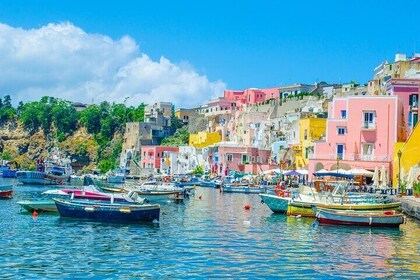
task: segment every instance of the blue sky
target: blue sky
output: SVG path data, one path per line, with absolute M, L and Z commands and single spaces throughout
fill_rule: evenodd
M 155 62 L 163 56 L 176 65 L 187 65 L 199 74 L 207 77 L 209 82 L 222 81 L 228 89 L 242 89 L 250 87 L 271 87 L 298 82 L 311 83 L 322 80 L 330 82 L 346 82 L 354 80 L 365 84 L 372 76 L 373 68 L 385 59 L 392 60 L 397 51 L 411 55 L 416 49 L 420 53 L 420 31 L 417 18 L 420 2 L 414 1 L 230 1 L 78 1 L 8 1 L 0 0 L 0 22 L 14 28 L 37 29 L 52 23 L 69 22 L 89 34 L 101 34 L 117 40 L 126 35 L 132 38 L 139 47 L 139 52 L 146 54 Z

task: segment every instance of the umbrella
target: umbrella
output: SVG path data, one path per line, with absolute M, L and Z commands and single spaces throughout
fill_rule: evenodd
M 412 189 L 412 186 L 414 182 L 415 178 L 414 177 L 416 176 L 414 176 L 415 171 L 413 167 L 411 167 L 409 172 L 407 176 L 407 185 L 406 189 L 409 190 L 407 189 Z
M 375 168 L 372 180 L 373 180 L 373 185 L 371 185 L 375 188 L 379 186 L 379 174 L 378 167 L 375 167 Z
M 374 173 L 370 171 L 363 169 L 358 169 L 354 168 L 356 169 L 352 169 L 348 171 L 349 173 L 350 174 L 363 176 L 368 177 L 372 177 Z
M 387 182 L 388 184 L 387 180 L 385 167 L 383 164 L 381 170 L 380 179 L 381 183 L 380 186 L 381 189 L 386 189 L 387 187 Z
M 293 170 L 285 173 L 283 174 L 286 176 L 298 176 L 303 175 L 295 170 Z

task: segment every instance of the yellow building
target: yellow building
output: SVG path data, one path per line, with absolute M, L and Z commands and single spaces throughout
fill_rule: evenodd
M 198 113 L 194 112 L 196 111 L 192 109 L 181 109 L 183 108 L 175 110 L 174 115 L 177 118 L 181 120 L 184 124 L 188 124 L 190 120 L 191 119 L 198 116 Z
M 325 136 L 326 130 L 326 118 L 306 118 L 299 121 L 299 132 L 300 130 L 299 139 L 299 149 L 294 149 L 296 153 L 295 163 L 297 168 L 301 168 L 307 166 L 309 162 L 309 156 L 313 151 L 313 141 L 319 140 Z
M 398 177 L 400 172 L 403 172 L 407 177 L 409 170 L 410 172 L 411 167 L 417 166 L 420 162 L 420 129 L 418 124 L 417 124 L 410 135 L 406 142 L 399 142 L 395 143 L 394 148 L 393 173 L 393 188 L 398 188 Z M 399 159 L 398 155 L 398 151 L 401 151 L 401 158 Z M 400 179 L 403 180 L 403 178 Z
M 200 132 L 196 134 L 190 134 L 189 140 L 189 144 L 190 146 L 194 146 L 196 148 L 203 148 L 212 145 L 221 141 L 222 139 L 221 135 L 217 132 L 211 132 L 213 133 L 205 132 Z

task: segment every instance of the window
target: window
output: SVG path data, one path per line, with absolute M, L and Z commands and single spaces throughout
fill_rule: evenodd
M 346 133 L 346 128 L 344 127 L 337 127 L 337 134 L 340 135 L 345 135 Z
M 362 146 L 362 159 L 365 160 L 373 160 L 374 146 L 374 144 L 372 143 L 363 143 Z
M 341 161 L 344 157 L 344 144 L 337 144 L 337 152 L 336 156 L 338 160 L 339 158 Z
M 307 140 L 308 138 L 308 131 L 306 128 L 304 131 L 304 140 Z
M 369 112 L 363 112 L 364 116 L 363 117 L 363 128 L 374 128 L 374 126 L 375 112 L 371 111 L 367 111 Z
M 262 157 L 261 156 L 257 156 L 257 163 L 262 163 Z
M 255 161 L 255 156 L 252 156 L 250 160 L 251 163 L 254 163 Z
M 228 162 L 232 162 L 233 160 L 233 155 L 231 154 L 227 154 L 227 160 Z
M 341 110 L 341 117 L 342 119 L 346 119 L 347 115 L 347 111 L 345 110 Z
M 247 162 L 247 155 L 245 154 L 242 155 L 242 161 L 241 159 L 242 163 L 243 164 Z

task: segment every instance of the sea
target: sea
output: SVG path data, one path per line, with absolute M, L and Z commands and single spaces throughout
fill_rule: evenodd
M 63 218 L 56 214 L 41 213 L 35 217 L 15 203 L 20 200 L 43 199 L 41 192 L 53 188 L 49 186 L 35 186 L 21 185 L 11 180 L 0 178 L 0 183 L 14 183 L 14 197 L 10 200 L 0 200 L 0 279 L 177 279 L 181 278 L 204 279 L 214 278 L 225 279 L 284 279 L 420 279 L 420 222 L 409 217 L 407 223 L 397 228 L 379 228 L 317 225 L 314 218 L 298 218 L 272 213 L 256 194 L 221 193 L 218 189 L 196 187 L 196 194 L 182 203 L 167 202 L 161 205 L 161 215 L 159 223 L 109 223 Z

